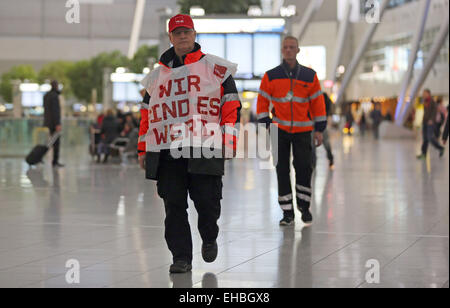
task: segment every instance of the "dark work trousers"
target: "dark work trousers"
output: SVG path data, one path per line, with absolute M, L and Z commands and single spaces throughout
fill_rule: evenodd
M 60 141 L 61 137 L 59 137 L 56 141 L 53 146 L 53 157 L 52 164 L 54 164 L 59 163 L 59 159 L 60 145 Z M 50 135 L 51 137 L 56 133 L 56 129 L 50 129 Z
M 441 151 L 444 149 L 439 143 L 436 138 L 435 133 L 435 129 L 434 125 L 423 125 L 423 135 L 422 154 L 426 155 L 428 148 L 429 141 L 437 150 Z
M 311 185 L 311 179 L 313 170 L 312 165 L 312 132 L 294 133 L 288 133 L 278 128 L 278 153 L 274 153 L 274 157 L 277 157 L 277 163 L 276 167 L 278 183 L 278 198 L 279 204 L 282 210 L 287 211 L 293 210 L 293 192 L 291 187 L 290 170 L 290 160 L 291 148 L 293 153 L 293 164 L 296 175 L 296 185 L 295 194 L 298 208 L 309 208 L 312 194 Z
M 165 237 L 168 247 L 172 254 L 174 262 L 180 260 L 192 263 L 192 239 L 187 210 L 188 206 L 187 198 L 188 194 L 193 202 L 198 213 L 198 228 L 203 242 L 214 242 L 217 238 L 219 230 L 217 222 L 220 216 L 221 208 L 220 200 L 222 199 L 222 176 L 194 174 L 188 173 L 188 159 L 160 160 L 160 165 L 158 171 L 158 179 L 157 186 L 159 195 L 164 201 L 166 215 L 165 222 Z

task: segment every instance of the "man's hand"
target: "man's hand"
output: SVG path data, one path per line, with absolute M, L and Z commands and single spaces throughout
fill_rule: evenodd
M 138 155 L 139 164 L 142 169 L 145 169 L 145 155 L 140 155 L 139 157 Z
M 314 135 L 314 143 L 316 147 L 320 147 L 318 146 L 322 145 L 323 141 L 323 134 L 320 132 L 315 132 Z
M 58 132 L 61 132 L 62 128 L 62 126 L 61 125 L 57 125 L 55 129 L 57 133 Z

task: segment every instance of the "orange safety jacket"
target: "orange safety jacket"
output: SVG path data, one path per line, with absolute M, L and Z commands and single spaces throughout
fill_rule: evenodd
M 261 82 L 257 105 L 257 117 L 259 122 L 268 124 L 272 122 L 281 129 L 289 133 L 295 133 L 312 131 L 314 129 L 319 132 L 323 132 L 326 128 L 327 122 L 325 103 L 319 80 L 315 71 L 297 63 L 295 69 L 290 69 L 287 63 L 283 62 L 282 64 L 266 72 Z M 272 118 L 269 116 L 272 112 Z

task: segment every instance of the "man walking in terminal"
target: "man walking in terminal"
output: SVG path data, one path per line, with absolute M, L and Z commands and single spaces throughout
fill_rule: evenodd
M 444 153 L 444 146 L 440 145 L 435 135 L 436 116 L 437 110 L 437 104 L 433 99 L 431 95 L 431 91 L 429 89 L 425 89 L 423 92 L 424 113 L 422 125 L 423 133 L 423 141 L 421 150 L 421 154 L 416 157 L 419 159 L 425 159 L 428 149 L 428 145 L 431 141 L 431 143 L 435 148 L 439 150 L 440 156 L 441 158 Z
M 283 63 L 275 68 L 265 73 L 260 86 L 257 105 L 257 115 L 259 123 L 274 123 L 277 128 L 278 136 L 278 148 L 272 150 L 277 151 L 278 158 L 276 167 L 278 183 L 278 200 L 284 216 L 280 222 L 280 226 L 286 226 L 294 223 L 293 193 L 291 188 L 290 171 L 290 159 L 291 147 L 293 152 L 293 163 L 296 175 L 296 188 L 295 193 L 298 209 L 302 214 L 301 218 L 304 223 L 311 223 L 313 219 L 309 209 L 312 194 L 311 183 L 312 171 L 312 147 L 311 136 L 314 128 L 314 142 L 316 146 L 321 146 L 323 137 L 322 133 L 327 127 L 326 109 L 319 81 L 315 71 L 299 64 L 296 59 L 299 50 L 298 41 L 295 37 L 287 36 L 282 43 L 282 49 Z
M 61 122 L 61 110 L 59 98 L 60 93 L 59 88 L 59 83 L 54 79 L 51 83 L 51 90 L 45 94 L 43 103 L 44 107 L 44 126 L 49 128 L 51 137 L 58 133 L 61 133 L 62 129 Z M 53 154 L 52 167 L 64 167 L 64 165 L 59 162 L 60 144 L 60 136 L 55 142 L 53 146 Z
M 158 148 L 152 140 L 161 141 L 163 134 L 158 132 L 158 124 L 163 123 L 170 125 L 183 124 L 193 120 L 196 115 L 202 115 L 202 121 L 214 118 L 223 135 L 223 149 L 232 155 L 225 158 L 231 158 L 235 153 L 238 135 L 234 127 L 239 122 L 241 105 L 234 80 L 232 76 L 236 71 L 236 65 L 221 58 L 203 53 L 199 44 L 195 42 L 196 34 L 191 16 L 179 14 L 169 20 L 169 38 L 173 46 L 161 55 L 159 67 L 146 76 L 142 83 L 147 90 L 142 105 L 138 149 L 140 166 L 145 169 L 147 179 L 157 180 L 158 195 L 163 199 L 165 208 L 165 238 L 169 249 L 173 256 L 173 263 L 170 267 L 170 273 L 186 273 L 192 270 L 192 240 L 187 210 L 188 206 L 187 198 L 189 193 L 198 213 L 198 227 L 202 240 L 202 257 L 207 262 L 214 262 L 218 253 L 217 239 L 219 230 L 217 223 L 221 213 L 222 185 L 222 177 L 224 173 L 224 157 L 207 158 L 203 156 L 196 158 L 183 156 L 179 158 L 173 157 L 171 147 Z

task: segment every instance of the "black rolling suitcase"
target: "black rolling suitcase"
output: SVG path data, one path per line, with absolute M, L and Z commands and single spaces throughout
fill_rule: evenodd
M 25 160 L 30 166 L 33 165 L 40 163 L 45 155 L 48 151 L 50 149 L 60 136 L 60 133 L 55 133 L 50 139 L 47 145 L 36 145 L 32 150 L 26 157 Z

